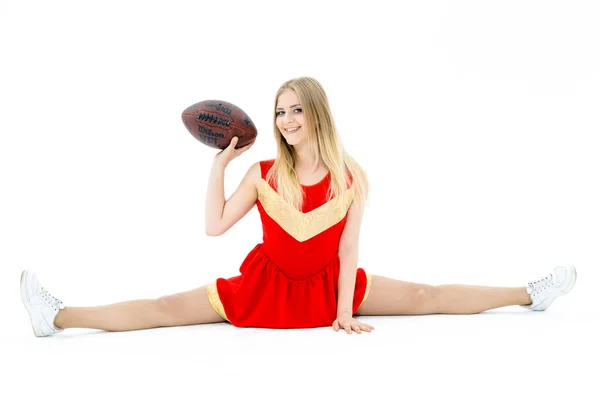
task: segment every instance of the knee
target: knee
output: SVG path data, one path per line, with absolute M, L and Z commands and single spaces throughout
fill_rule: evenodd
M 416 308 L 419 312 L 427 314 L 435 312 L 437 308 L 437 293 L 438 291 L 436 286 L 424 284 L 421 284 L 416 290 L 414 303 Z
M 177 316 L 177 312 L 181 309 L 182 300 L 178 294 L 171 295 L 163 296 L 156 300 L 156 306 L 159 313 L 168 319 L 174 318 Z

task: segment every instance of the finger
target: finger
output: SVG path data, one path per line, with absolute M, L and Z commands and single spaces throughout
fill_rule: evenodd
M 361 329 L 359 324 L 356 324 L 352 326 L 352 328 L 356 333 L 361 334 Z
M 339 331 L 339 324 L 337 320 L 335 320 L 333 324 L 333 328 L 335 331 Z
M 230 151 L 234 150 L 239 140 L 237 136 L 234 136 L 231 140 L 229 145 L 228 145 L 226 149 Z
M 348 324 L 344 326 L 345 331 L 349 334 L 353 333 L 352 332 L 352 330 L 349 324 Z
M 365 330 L 366 329 L 372 330 L 374 329 L 374 327 L 368 324 L 364 323 L 358 322 L 361 327 L 361 329 Z M 362 328 L 366 328 L 364 329 Z

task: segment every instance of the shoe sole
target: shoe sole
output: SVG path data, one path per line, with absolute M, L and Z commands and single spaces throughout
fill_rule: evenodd
M 28 312 L 33 332 L 36 337 L 42 337 L 47 335 L 44 335 L 36 329 L 37 323 L 33 316 L 31 309 L 31 304 L 29 298 L 27 294 L 27 282 L 28 272 L 24 270 L 21 275 L 20 282 L 20 288 L 22 301 L 24 305 Z

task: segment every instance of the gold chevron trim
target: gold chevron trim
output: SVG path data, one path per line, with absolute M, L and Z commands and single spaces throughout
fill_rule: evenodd
M 285 202 L 281 197 L 263 178 L 259 183 L 258 188 L 258 198 L 267 214 L 289 234 L 301 243 L 319 234 L 342 220 L 345 216 L 354 198 L 354 192 L 351 188 L 347 190 L 349 196 L 345 196 L 346 198 L 345 204 L 341 204 L 341 200 L 335 198 L 315 209 L 307 213 L 303 213 L 296 208 Z

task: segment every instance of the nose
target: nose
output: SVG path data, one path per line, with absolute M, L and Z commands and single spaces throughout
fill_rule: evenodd
M 289 124 L 291 122 L 295 120 L 295 119 L 292 113 L 285 113 L 284 118 L 284 122 L 285 124 Z

